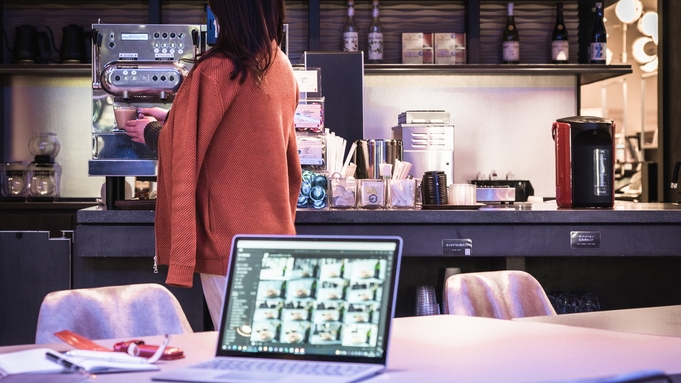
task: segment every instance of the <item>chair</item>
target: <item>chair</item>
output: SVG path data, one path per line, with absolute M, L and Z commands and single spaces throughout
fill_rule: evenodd
M 40 307 L 36 335 L 36 344 L 62 342 L 53 334 L 62 330 L 68 330 L 91 339 L 102 339 L 186 333 L 193 332 L 185 314 L 175 296 L 163 285 L 152 283 L 125 285 L 55 291 L 46 295 Z
M 445 282 L 444 300 L 445 313 L 450 314 L 507 319 L 531 316 L 557 315 L 542 287 L 536 279 L 527 272 L 515 270 L 505 270 L 488 272 L 455 274 L 449 277 Z

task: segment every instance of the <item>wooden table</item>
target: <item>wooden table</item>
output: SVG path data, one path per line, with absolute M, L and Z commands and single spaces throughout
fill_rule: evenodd
M 606 330 L 640 334 L 681 337 L 681 305 L 615 310 L 568 314 L 552 316 L 517 318 L 513 321 L 547 323 Z
M 670 374 L 681 374 L 681 338 L 634 334 L 541 323 L 448 315 L 425 317 L 409 317 L 395 319 L 387 371 L 366 382 L 507 382 L 557 382 L 564 380 L 601 377 L 647 369 L 658 369 Z M 209 359 L 216 349 L 216 332 L 193 333 L 171 337 L 171 345 L 183 348 L 187 357 L 180 360 L 158 362 L 163 371 Z M 99 375 L 91 381 L 98 383 L 119 382 L 123 381 L 127 383 L 148 382 L 156 372 L 146 373 L 135 373 Z M 12 351 L 24 346 L 0 347 L 0 353 Z M 161 337 L 147 337 L 146 342 L 159 344 Z M 112 346 L 117 340 L 98 341 L 101 345 Z M 57 344 L 61 350 L 68 348 Z

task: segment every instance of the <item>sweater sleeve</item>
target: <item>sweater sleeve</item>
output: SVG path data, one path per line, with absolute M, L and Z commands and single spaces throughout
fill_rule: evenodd
M 159 136 L 162 126 L 160 122 L 156 121 L 153 121 L 145 126 L 144 133 L 144 137 L 146 145 L 153 151 L 157 153 L 158 147 L 158 142 Z

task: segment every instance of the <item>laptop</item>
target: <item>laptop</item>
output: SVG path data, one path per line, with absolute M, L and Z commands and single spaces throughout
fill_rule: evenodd
M 161 373 L 151 378 L 156 381 L 201 382 L 267 382 L 276 383 L 297 382 L 354 382 L 381 373 L 386 365 L 402 249 L 402 239 L 398 237 L 378 236 L 238 235 L 233 239 L 215 358 L 205 362 Z

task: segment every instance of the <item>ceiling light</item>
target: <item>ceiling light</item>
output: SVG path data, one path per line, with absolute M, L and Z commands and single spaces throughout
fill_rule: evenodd
M 615 8 L 615 12 L 620 21 L 627 24 L 631 24 L 640 18 L 642 14 L 643 10 L 643 6 L 640 0 L 619 0 Z
M 635 60 L 640 64 L 645 64 L 650 62 L 657 57 L 657 50 L 652 38 L 648 37 L 639 37 L 633 42 L 632 47 L 632 55 Z
M 658 68 L 658 61 L 659 61 L 657 57 L 656 56 L 653 60 L 648 63 L 643 65 L 640 67 L 642 71 L 647 72 L 653 72 L 657 70 Z
M 637 29 L 643 34 L 647 36 L 652 36 L 657 33 L 658 29 L 658 14 L 652 11 L 650 12 L 646 12 L 638 21 L 637 25 Z

